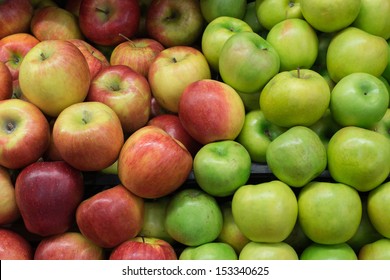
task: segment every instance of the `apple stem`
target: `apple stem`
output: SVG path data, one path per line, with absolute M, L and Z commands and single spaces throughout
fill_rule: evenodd
M 14 123 L 10 122 L 8 122 L 7 125 L 6 129 L 7 133 L 11 133 L 15 128 L 15 127 Z
M 96 7 L 95 10 L 99 12 L 101 12 L 107 15 L 109 12 L 109 10 L 101 9 L 103 8 Z
M 288 6 L 291 8 L 295 6 L 295 1 L 289 1 Z
M 47 58 L 43 52 L 41 53 L 40 54 L 42 60 L 46 60 L 46 58 Z
M 123 37 L 123 38 L 129 42 L 133 47 L 137 47 L 136 46 L 132 40 L 131 40 L 127 37 L 121 33 L 119 33 L 119 36 Z
M 300 78 L 300 67 L 298 67 L 297 70 L 297 77 Z
M 174 56 L 172 59 L 173 63 L 177 63 L 177 60 Z
M 83 111 L 83 114 L 82 121 L 84 124 L 88 124 L 91 118 L 91 116 L 89 112 L 87 111 Z
M 145 244 L 145 240 L 144 236 L 141 236 L 143 244 L 144 242 Z

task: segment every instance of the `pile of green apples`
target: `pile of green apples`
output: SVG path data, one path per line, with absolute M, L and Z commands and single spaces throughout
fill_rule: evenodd
M 390 259 L 390 0 L 255 0 L 128 0 L 73 0 L 63 1 L 41 0 L 9 0 L 0 3 L 0 259 L 77 259 L 264 260 L 368 260 Z

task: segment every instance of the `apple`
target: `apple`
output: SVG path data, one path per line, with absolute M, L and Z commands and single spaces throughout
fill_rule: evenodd
M 297 254 L 301 254 L 302 251 L 308 246 L 313 243 L 305 234 L 302 229 L 301 224 L 300 226 L 299 220 L 297 220 L 291 233 L 290 234 L 283 242 L 286 243 L 292 247 L 293 247 Z
M 336 131 L 337 131 L 343 126 L 341 126 L 337 123 L 335 121 L 329 109 L 327 109 L 323 116 L 316 122 L 312 125 L 308 127 L 313 130 L 320 138 L 325 147 L 327 148 L 329 141 Z
M 230 1 L 222 0 L 200 0 L 200 4 L 201 12 L 204 18 L 208 23 L 218 17 L 225 16 L 233 17 L 234 18 L 243 19 L 244 15 L 245 15 L 247 2 L 246 0 L 228 0 Z
M 84 37 L 79 26 L 78 22 L 78 18 L 73 14 L 64 8 L 53 6 L 48 6 L 43 8 L 42 8 L 35 11 L 30 23 L 31 32 L 37 39 L 41 41 L 46 40 L 54 40 L 83 39 Z
M 255 242 L 251 241 L 244 247 L 239 255 L 239 260 L 299 260 L 298 255 L 294 248 L 288 244 L 284 242 L 273 242 L 269 243 L 263 242 Z M 268 275 L 269 271 L 265 266 L 262 275 Z
M 243 101 L 246 112 L 248 112 L 254 110 L 259 110 L 260 108 L 259 103 L 259 99 L 261 91 L 260 89 L 259 91 L 255 92 L 249 93 L 238 91 L 237 92 Z
M 25 56 L 20 66 L 19 78 L 19 82 L 21 90 L 28 100 L 39 108 L 47 115 L 53 117 L 57 117 L 62 110 L 71 105 L 83 101 L 87 95 L 91 78 L 88 64 L 84 56 L 76 46 L 68 41 L 64 40 L 46 40 L 40 42 L 31 49 Z
M 389 218 L 387 214 L 389 210 L 390 190 L 390 180 L 380 185 L 374 189 L 369 192 L 367 200 L 367 210 L 368 216 L 374 227 L 383 237 L 390 238 L 390 233 Z
M 165 225 L 166 230 L 171 237 L 176 241 L 187 246 L 197 246 L 214 241 L 219 235 L 223 226 L 223 217 L 221 209 L 215 197 L 210 195 L 198 188 L 193 188 L 189 187 L 178 191 L 172 196 L 166 210 Z
M 0 86 L 1 84 L 0 93 L 0 100 L 3 100 L 11 98 L 13 90 L 13 81 L 11 73 L 5 63 L 4 63 L 0 61 Z
M 156 126 L 161 128 L 184 145 L 194 158 L 199 149 L 203 146 L 191 136 L 188 133 L 184 128 L 177 114 L 163 113 L 158 115 L 157 115 L 150 118 L 147 124 Z
M 380 121 L 373 125 L 370 129 L 375 131 L 385 136 L 390 139 L 390 108 L 388 108 L 384 116 Z
M 203 18 L 198 0 L 185 0 L 181 1 L 171 0 L 153 0 L 150 4 L 147 11 L 145 22 L 148 37 L 156 40 L 166 47 L 181 46 L 192 46 L 199 38 L 203 31 Z
M 342 183 L 332 182 L 311 181 L 300 190 L 298 197 L 298 219 L 304 233 L 314 242 L 327 245 L 344 243 L 354 236 L 359 227 L 362 215 L 362 203 L 358 191 L 352 187 Z
M 262 90 L 259 99 L 260 107 L 266 119 L 272 123 L 281 127 L 306 126 L 311 126 L 321 118 L 325 113 L 329 106 L 331 95 L 330 89 L 326 81 L 323 76 L 311 69 L 296 69 L 298 70 L 283 71 L 275 74 Z
M 77 17 L 79 17 L 79 13 L 81 2 L 84 0 L 66 0 L 65 3 L 64 8 L 68 11 L 75 15 Z
M 361 5 L 361 1 L 351 0 L 338 0 L 330 2 L 326 1 L 318 0 L 300 0 L 300 6 L 302 14 L 305 20 L 318 31 L 327 32 L 333 32 L 341 30 L 347 27 L 352 24 L 357 17 L 359 13 Z
M 233 217 L 239 229 L 249 240 L 257 242 L 270 242 L 275 243 L 280 242 L 287 238 L 292 231 L 296 222 L 298 213 L 298 207 L 297 200 L 293 191 L 288 185 L 278 180 L 271 180 L 273 181 L 245 185 L 239 188 L 234 194 L 232 198 L 232 211 Z
M 149 68 L 151 64 L 157 55 L 166 48 L 158 41 L 150 38 L 136 38 L 130 41 L 130 39 L 117 45 L 113 50 L 110 57 L 110 65 L 124 65 L 128 66 L 148 79 L 148 74 Z
M 120 120 L 114 110 L 104 103 L 96 101 L 82 102 L 71 105 L 63 110 L 56 119 L 53 128 L 53 141 L 62 159 L 74 167 L 82 171 L 98 171 L 107 167 L 117 160 L 120 151 L 124 142 L 124 136 Z
M 263 34 L 267 32 L 265 28 L 261 25 L 257 16 L 256 1 L 247 1 L 244 15 L 242 19 L 244 21 L 249 24 L 253 31 L 254 32 L 261 34 Z
M 379 78 L 367 73 L 351 73 L 341 79 L 334 87 L 331 93 L 330 103 L 329 105 L 332 116 L 336 122 L 342 126 L 356 126 L 365 128 L 369 128 L 382 119 L 387 111 L 389 102 L 389 93 L 384 83 Z
M 337 32 L 333 32 L 329 33 L 316 31 L 317 36 L 318 40 L 318 52 L 316 60 L 311 68 L 312 70 L 316 71 L 324 76 L 326 73 L 329 77 L 326 63 L 327 55 L 327 51 L 330 43 L 332 39 Z M 334 83 L 330 78 L 329 79 Z
M 226 243 L 222 242 L 211 242 L 196 246 L 188 246 L 180 253 L 179 260 L 237 260 L 238 258 L 237 254 L 232 246 Z
M 44 8 L 50 6 L 59 7 L 59 5 L 63 6 L 63 3 L 59 3 L 62 1 L 50 0 L 30 0 L 34 8 L 34 12 L 42 8 Z
M 390 260 L 390 239 L 386 238 L 382 238 L 380 239 L 375 241 L 367 244 L 362 247 L 358 253 L 358 259 L 361 260 Z
M 49 120 L 50 130 L 50 141 L 49 146 L 44 153 L 42 157 L 43 160 L 48 161 L 58 161 L 63 160 L 54 142 L 53 135 L 53 129 L 56 118 L 53 118 Z
M 356 254 L 352 247 L 346 243 L 334 244 L 321 244 L 313 243 L 306 247 L 303 251 L 300 256 L 300 260 L 356 260 L 358 259 Z
M 389 103 L 388 107 L 390 108 L 390 84 L 384 76 L 384 75 L 380 76 L 379 78 L 384 84 L 389 94 Z
M 314 64 L 317 58 L 319 50 L 319 40 L 316 32 L 305 20 L 298 18 L 293 18 L 284 20 L 274 25 L 269 31 L 265 39 L 276 49 L 280 59 L 280 71 L 294 70 L 298 68 L 305 69 L 310 69 Z
M 153 0 L 139 0 L 140 12 L 140 18 L 138 30 L 136 34 L 136 37 L 147 37 L 146 22 L 147 13 L 150 5 Z
M 239 32 L 227 39 L 221 50 L 219 58 L 219 70 L 222 80 L 236 90 L 249 93 L 261 90 L 270 79 L 279 72 L 280 66 L 280 59 L 277 51 L 271 44 L 258 34 L 253 32 Z
M 49 146 L 50 138 L 50 130 L 49 123 L 44 115 L 36 106 L 26 101 L 15 99 L 8 99 L 0 101 L 0 120 L 2 129 L 0 131 L 1 142 L 0 145 L 0 165 L 10 169 L 17 169 L 22 168 L 38 160 L 44 153 Z
M 0 202 L 0 225 L 5 225 L 10 224 L 16 221 L 20 218 L 20 212 L 17 204 L 16 203 L 14 184 L 12 180 L 10 171 L 2 166 L 0 166 L 0 197 L 2 198 Z
M 1 25 L 0 34 L 0 39 L 6 36 L 17 33 L 28 32 L 30 27 L 30 22 L 33 15 L 33 7 L 29 0 L 3 0 L 0 4 L 0 27 Z
M 331 78 L 336 83 L 349 74 L 357 72 L 364 72 L 378 77 L 382 75 L 388 63 L 389 49 L 388 44 L 384 38 L 379 36 L 373 35 L 365 31 L 352 26 L 350 26 L 340 31 L 334 36 L 329 44 L 327 52 L 327 58 L 326 62 L 328 71 Z
M 150 103 L 152 94 L 148 81 L 145 77 L 128 66 L 124 65 L 109 65 L 100 71 L 91 82 L 86 101 L 92 101 L 104 103 L 114 111 L 118 117 L 124 133 L 128 135 L 134 132 L 145 125 L 149 119 L 151 107 Z
M 35 162 L 23 168 L 16 178 L 15 189 L 16 201 L 26 228 L 29 232 L 43 237 L 66 232 L 73 226 L 75 219 L 75 213 L 78 206 L 82 200 L 84 193 L 84 187 L 83 174 L 78 170 L 72 167 L 64 161 L 56 161 L 54 162 Z
M 202 52 L 206 58 L 212 70 L 218 73 L 219 71 L 219 59 L 221 50 L 225 42 L 233 35 L 240 32 L 253 32 L 252 28 L 248 23 L 241 19 L 236 18 L 227 16 L 222 16 L 213 20 L 206 25 L 201 37 L 201 48 Z
M 32 260 L 33 258 L 34 250 L 32 246 L 26 238 L 17 232 L 13 230 L 5 228 L 0 228 L 0 260 Z
M 161 239 L 150 237 L 136 237 L 125 241 L 113 249 L 109 256 L 109 260 L 177 260 L 177 256 L 175 251 L 171 244 Z
M 132 0 L 125 1 L 117 0 L 83 0 L 80 5 L 79 12 L 79 25 L 82 32 L 87 39 L 95 44 L 106 46 L 114 46 L 125 41 L 125 38 L 120 35 L 121 34 L 129 38 L 135 35 L 138 29 L 140 17 L 140 8 L 137 0 Z
M 44 238 L 38 243 L 34 253 L 34 260 L 104 260 L 104 253 L 103 248 L 98 246 L 78 232 L 74 232 L 68 231 L 69 232 L 62 233 Z
M 375 188 L 384 182 L 389 175 L 390 169 L 390 140 L 385 136 L 372 130 L 351 126 L 342 128 L 335 133 L 330 140 L 327 148 L 328 168 L 330 175 L 335 181 L 349 185 L 361 192 L 366 192 Z
M 192 169 L 192 164 L 193 160 L 191 155 L 184 145 L 159 127 L 151 125 L 146 125 L 136 131 L 127 138 L 120 152 L 118 160 L 118 176 L 123 185 L 129 190 L 140 197 L 147 198 L 157 198 L 162 197 L 171 193 L 180 187 L 187 179 Z
M 295 18 L 303 18 L 302 14 L 299 0 L 256 0 L 255 3 L 256 14 L 260 24 L 266 29 L 269 30 L 275 25 L 280 22 L 286 19 Z
M 390 38 L 390 24 L 389 17 L 387 16 L 390 12 L 390 4 L 388 1 L 378 0 L 361 0 L 361 5 L 360 10 L 357 17 L 351 25 L 374 35 L 380 36 L 387 40 Z
M 266 162 L 273 174 L 280 180 L 292 187 L 302 187 L 320 175 L 327 168 L 327 151 L 320 138 L 314 131 L 307 127 L 303 126 L 293 126 L 273 140 L 268 146 L 266 153 Z
M 174 113 L 178 112 L 179 101 L 183 91 L 187 86 L 193 82 L 204 79 L 211 79 L 211 72 L 205 56 L 196 48 L 188 46 L 174 46 L 162 50 L 154 59 L 149 68 L 148 75 L 148 79 L 153 95 L 161 106 L 167 110 Z
M 390 83 L 390 38 L 388 41 L 387 39 L 388 48 L 388 52 L 389 52 L 387 64 L 385 69 L 383 73 L 382 74 L 383 78 L 389 83 Z M 390 107 L 390 102 L 389 104 L 389 109 Z M 1 43 L 1 39 L 0 41 Z
M 123 185 L 119 184 L 107 189 L 102 190 L 81 202 L 77 208 L 76 215 L 76 221 L 81 233 L 95 244 L 103 248 L 112 248 L 131 238 L 135 238 L 142 228 L 144 213 L 144 200 L 128 191 Z
M 259 163 L 266 163 L 266 151 L 270 143 L 278 136 L 287 130 L 287 129 L 277 126 L 266 119 L 263 112 L 259 109 L 255 110 L 252 110 L 246 113 L 245 120 L 244 124 L 239 134 L 236 139 L 236 141 L 245 147 L 249 154 L 252 162 Z
M 241 99 L 237 92 L 229 85 L 219 81 L 210 79 L 203 79 L 189 84 L 184 90 L 180 99 L 178 115 L 183 126 L 192 137 L 203 145 L 214 141 L 225 140 L 234 140 L 240 132 L 243 126 L 245 119 L 245 108 Z
M 84 56 L 86 60 L 89 67 L 91 80 L 96 76 L 98 72 L 106 67 L 110 66 L 110 63 L 103 53 L 95 47 L 86 41 L 81 39 L 69 39 L 68 41 L 75 45 L 82 53 Z
M 18 80 L 19 76 L 19 71 L 21 63 L 26 55 L 30 50 L 33 47 L 40 42 L 36 37 L 28 33 L 18 33 L 12 34 L 7 36 L 0 39 L 0 59 L 8 68 L 11 73 L 13 80 Z
M 247 183 L 251 174 L 251 166 L 252 162 L 249 154 L 245 147 L 239 143 L 233 140 L 222 140 L 220 141 L 208 143 L 201 147 L 194 157 L 193 166 L 193 173 L 196 182 L 203 191 L 215 197 L 226 197 L 231 195 L 240 187 Z

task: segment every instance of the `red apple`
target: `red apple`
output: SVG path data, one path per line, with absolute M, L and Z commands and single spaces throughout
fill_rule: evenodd
M 10 229 L 4 228 L 0 228 L 0 260 L 33 260 L 33 248 L 31 244 L 23 236 L 16 232 Z
M 198 142 L 191 136 L 188 133 L 184 128 L 177 114 L 171 114 L 165 113 L 151 118 L 148 122 L 149 125 L 153 125 L 161 128 L 167 132 L 170 135 L 179 141 L 185 146 L 192 156 L 194 156 L 202 145 Z
M 10 169 L 17 169 L 22 168 L 38 160 L 48 148 L 50 139 L 50 129 L 48 121 L 41 111 L 34 105 L 26 101 L 15 99 L 0 100 L 0 124 L 3 129 L 0 130 L 0 165 Z
M 78 232 L 69 232 L 64 233 L 44 238 L 40 241 L 35 250 L 34 257 L 35 260 L 104 260 L 104 253 L 103 249 L 89 240 L 80 233 Z
M 170 113 L 169 111 L 165 109 L 161 106 L 153 95 L 152 94 L 151 103 L 151 107 L 150 118 L 163 114 Z
M 84 236 L 99 246 L 106 248 L 112 248 L 131 238 L 135 237 L 141 229 L 143 224 L 144 208 L 144 200 L 128 191 L 124 186 L 120 184 L 105 190 L 101 191 L 81 202 L 77 209 L 76 216 L 77 225 Z
M 75 212 L 83 197 L 84 193 L 84 185 L 83 176 L 81 172 L 63 161 L 47 162 L 42 161 L 33 163 L 22 169 L 16 178 L 15 189 L 16 201 L 26 228 L 30 232 L 42 236 L 48 236 L 63 233 L 69 230 L 74 223 L 75 219 Z
M 58 150 L 61 157 L 72 166 L 82 171 L 99 171 L 109 166 L 117 160 L 120 151 L 124 142 L 124 136 L 121 124 L 119 119 L 115 112 L 108 106 L 102 102 L 82 102 L 71 105 L 62 111 L 55 121 L 53 129 L 53 138 L 54 144 Z
M 120 120 L 124 133 L 127 135 L 132 133 L 146 124 L 150 115 L 151 92 L 149 84 L 146 78 L 126 65 L 113 65 L 102 69 L 92 81 L 89 90 L 86 100 L 89 101 L 98 101 L 105 104 L 115 111 Z
M 13 80 L 17 80 L 19 75 L 19 70 L 21 63 L 26 55 L 32 47 L 39 43 L 39 40 L 34 36 L 28 33 L 15 33 L 17 34 L 12 34 L 0 39 L 0 61 L 4 62 L 11 73 Z
M 148 125 L 139 129 L 127 138 L 123 146 L 118 159 L 118 175 L 120 180 L 125 187 L 138 196 L 145 198 L 158 198 L 170 194 L 181 186 L 186 180 L 192 168 L 192 156 L 182 143 L 175 139 L 162 129 L 155 126 Z
M 217 80 L 205 79 L 193 83 L 186 87 L 181 97 L 179 105 L 179 110 L 178 114 L 183 126 L 190 135 L 196 140 L 202 144 L 206 144 L 214 141 L 225 140 L 234 140 L 240 132 L 243 126 L 245 118 L 245 108 L 241 98 L 233 88 L 226 84 Z
M 65 4 L 65 9 L 67 10 L 76 16 L 79 17 L 79 13 L 81 2 L 84 0 L 67 0 Z
M 6 64 L 0 61 L 0 100 L 8 99 L 12 97 L 13 87 L 13 81 L 12 76 Z
M 59 161 L 63 160 L 54 142 L 53 135 L 53 129 L 56 118 L 52 118 L 49 123 L 50 127 L 50 141 L 49 146 L 46 150 L 43 156 L 43 159 L 47 161 Z
M 129 38 L 136 34 L 139 25 L 140 15 L 140 8 L 137 0 L 129 0 L 125 1 L 119 0 L 83 0 L 80 5 L 79 14 L 79 24 L 82 32 L 89 40 L 96 44 L 107 46 L 113 46 L 125 41 L 125 38 L 119 35 L 121 34 Z
M 33 7 L 29 0 L 2 0 L 0 3 L 0 39 L 4 37 L 12 34 L 24 32 L 28 32 L 30 27 L 30 22 L 33 15 Z
M 161 239 L 150 237 L 137 237 L 126 241 L 122 243 L 111 251 L 109 258 L 111 260 L 177 260 L 177 255 L 172 245 L 165 241 Z
M 0 166 L 0 198 L 1 196 L 0 205 L 0 225 L 4 225 L 12 223 L 16 221 L 20 216 L 19 208 L 16 203 L 15 192 L 14 185 L 11 179 L 11 175 L 9 171 L 4 167 Z
M 126 65 L 130 67 L 134 70 L 147 78 L 150 65 L 157 55 L 159 53 L 165 48 L 161 43 L 156 40 L 149 38 L 137 38 L 132 40 L 128 40 L 119 44 L 114 48 L 110 58 L 110 65 Z

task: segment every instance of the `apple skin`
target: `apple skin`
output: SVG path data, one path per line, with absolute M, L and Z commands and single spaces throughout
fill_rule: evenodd
M 81 2 L 84 0 L 66 0 L 64 8 L 68 11 L 75 15 L 75 16 L 79 17 L 79 13 Z
M 366 192 L 375 188 L 385 181 L 389 175 L 390 169 L 390 163 L 388 159 L 390 158 L 390 140 L 385 136 L 372 130 L 351 126 L 349 127 L 344 127 L 337 131 L 332 137 L 329 142 L 327 151 L 328 163 L 328 168 L 330 175 L 335 181 L 349 185 L 361 192 Z
M 271 44 L 258 34 L 253 32 L 239 32 L 229 38 L 222 47 L 219 58 L 219 70 L 222 80 L 238 91 L 247 93 L 256 92 L 262 89 L 271 78 L 279 72 L 280 68 L 280 59 L 276 50 Z
M 380 121 L 373 125 L 370 129 L 375 131 L 385 136 L 390 139 L 390 108 L 388 108 L 384 116 Z
M 109 256 L 109 260 L 177 260 L 177 256 L 175 251 L 171 244 L 161 239 L 150 237 L 136 237 L 129 240 L 125 241 L 113 249 Z
M 0 61 L 0 86 L 1 84 L 0 93 L 0 100 L 3 100 L 11 98 L 13 90 L 13 81 L 11 73 L 5 63 L 4 63 Z
M 232 246 L 226 243 L 222 242 L 210 242 L 197 246 L 190 246 L 185 248 L 181 253 L 179 257 L 179 260 L 238 260 L 237 254 Z
M 238 93 L 230 86 L 220 81 L 209 79 L 203 79 L 192 83 L 185 88 L 180 99 L 178 115 L 183 126 L 192 137 L 203 145 L 214 141 L 225 140 L 234 140 L 240 132 L 243 126 L 245 119 L 245 107 Z
M 364 72 L 378 77 L 382 75 L 388 63 L 389 49 L 387 41 L 382 37 L 373 35 L 355 27 L 351 26 L 342 30 L 335 35 L 330 42 L 327 51 L 326 63 L 330 78 L 336 83 L 349 74 L 357 72 Z M 375 64 L 371 62 L 375 60 Z
M 256 242 L 250 242 L 244 247 L 239 255 L 239 260 L 298 260 L 299 258 L 296 252 L 293 247 L 288 244 L 284 242 L 274 242 L 270 243 Z
M 32 18 L 34 10 L 32 5 L 29 0 L 9 0 L 5 1 L 1 1 L 0 6 L 0 27 L 1 25 L 0 34 L 0 39 L 4 37 L 12 34 L 25 32 L 29 32 L 31 18 Z
M 63 161 L 57 161 L 53 162 L 36 162 L 29 165 L 21 170 L 16 179 L 15 188 L 16 201 L 20 211 L 22 218 L 27 230 L 30 232 L 44 237 L 65 232 L 69 230 L 74 223 L 76 209 L 82 200 L 84 193 L 84 187 L 83 176 L 81 172 Z
M 112 248 L 131 238 L 134 238 L 140 231 L 143 225 L 144 213 L 144 200 L 129 191 L 123 185 L 119 184 L 113 187 L 103 190 L 84 200 L 79 205 L 76 212 L 76 221 L 81 233 L 88 239 L 97 245 L 104 248 Z
M 329 109 L 327 109 L 323 116 L 316 122 L 312 125 L 308 127 L 313 130 L 320 138 L 325 147 L 327 148 L 329 141 L 336 131 L 337 131 L 343 126 L 341 126 L 334 120 L 332 115 Z
M 387 82 L 390 83 L 390 39 L 388 40 L 387 40 L 389 56 L 388 55 L 388 59 L 386 67 L 383 73 L 382 74 L 383 78 L 386 79 Z M 390 102 L 389 104 L 389 109 L 390 107 Z M 0 41 L 1 43 L 1 39 Z
M 14 185 L 9 170 L 1 166 L 0 167 L 0 197 L 2 198 L 0 204 L 0 225 L 5 225 L 10 224 L 14 222 L 20 218 L 20 212 L 16 201 Z
M 369 192 L 367 200 L 367 210 L 368 216 L 371 222 L 374 227 L 383 237 L 390 238 L 390 233 L 389 218 L 387 214 L 389 210 L 390 192 L 390 180 L 380 185 L 371 191 Z
M 359 250 L 358 255 L 358 259 L 361 260 L 390 260 L 390 240 L 387 238 L 382 238 L 380 239 L 375 241 L 367 244 L 365 245 Z
M 181 186 L 187 179 L 192 169 L 193 158 L 189 152 L 182 143 L 171 136 L 161 128 L 151 125 L 146 125 L 135 132 L 127 138 L 120 152 L 118 160 L 118 177 L 125 187 L 138 196 L 145 198 L 158 198 L 170 194 Z
M 41 111 L 34 105 L 26 101 L 15 99 L 9 99 L 0 101 L 0 120 L 2 129 L 0 131 L 1 138 L 0 149 L 0 165 L 10 169 L 17 169 L 22 168 L 38 160 L 48 148 L 50 140 L 50 128 L 49 123 Z
M 254 32 L 249 24 L 242 20 L 237 18 L 226 16 L 222 16 L 213 20 L 207 24 L 203 32 L 201 40 L 201 48 L 202 52 L 206 58 L 212 70 L 218 73 L 219 71 L 219 58 L 221 50 L 224 44 L 228 38 L 237 33 L 242 32 Z
M 211 72 L 206 59 L 202 53 L 196 48 L 188 46 L 173 46 L 165 49 L 158 54 L 150 66 L 148 74 L 148 80 L 154 97 L 161 106 L 170 112 L 177 113 L 180 100 L 183 90 L 191 83 L 199 80 L 211 78 Z M 180 76 L 180 80 L 176 78 Z
M 354 250 L 346 243 L 334 244 L 328 245 L 322 244 L 312 243 L 304 249 L 300 256 L 300 260 L 357 260 L 357 256 Z
M 120 151 L 124 142 L 124 136 L 120 120 L 114 110 L 107 105 L 103 103 L 95 101 L 77 103 L 70 106 L 63 110 L 56 119 L 53 128 L 53 141 L 62 159 L 74 167 L 82 171 L 98 171 L 107 167 L 117 160 Z
M 32 246 L 26 238 L 18 233 L 10 229 L 4 228 L 0 228 L 0 260 L 32 260 L 33 258 L 34 250 Z
M 256 3 L 256 1 L 247 1 L 244 15 L 242 19 L 244 21 L 249 24 L 253 31 L 259 34 L 264 34 L 267 32 L 263 26 L 260 23 L 257 16 Z
M 339 0 L 330 2 L 326 1 L 326 2 L 319 0 L 300 0 L 300 6 L 302 14 L 306 21 L 318 31 L 327 32 L 333 32 L 341 30 L 347 27 L 352 24 L 358 15 L 361 7 L 361 1 L 349 0 Z
M 230 1 L 222 0 L 200 0 L 200 6 L 201 12 L 204 18 L 208 23 L 218 17 L 223 16 L 228 16 L 234 18 L 243 19 L 246 11 L 247 0 L 228 0 Z
M 95 44 L 106 46 L 114 46 L 125 41 L 125 38 L 118 34 L 121 34 L 129 38 L 135 35 L 138 29 L 140 17 L 140 8 L 137 0 L 124 1 L 118 0 L 83 0 L 79 9 L 79 25 L 82 32 L 87 39 Z
M 124 134 L 129 135 L 145 125 L 149 119 L 151 108 L 151 90 L 148 81 L 145 77 L 128 66 L 124 65 L 109 65 L 100 71 L 91 82 L 86 101 L 97 101 L 105 104 L 111 108 L 117 115 L 120 121 Z
M 387 111 L 389 102 L 389 93 L 384 83 L 379 78 L 367 73 L 352 73 L 342 78 L 334 87 L 331 93 L 329 108 L 333 118 L 336 122 L 342 126 L 356 126 L 365 128 L 369 128 L 382 119 Z
M 35 250 L 34 255 L 34 260 L 104 260 L 105 254 L 102 248 L 98 246 L 78 232 L 73 232 L 69 231 L 64 233 L 44 238 L 39 242 Z
M 24 58 L 20 66 L 19 79 L 20 88 L 28 100 L 42 110 L 47 115 L 53 117 L 57 117 L 61 111 L 72 104 L 84 101 L 87 95 L 91 80 L 89 66 L 84 56 L 78 48 L 73 44 L 65 40 L 46 40 L 40 42 L 31 49 Z
M 187 0 L 183 1 L 169 0 L 153 0 L 150 4 L 147 11 L 145 24 L 147 33 L 149 37 L 158 41 L 166 47 L 181 46 L 189 46 L 194 44 L 202 34 L 203 30 L 203 17 L 200 8 L 200 4 L 198 0 Z
M 158 54 L 166 48 L 160 43 L 156 40 L 149 38 L 135 38 L 135 39 L 126 41 L 119 44 L 114 48 L 111 54 L 110 59 L 110 65 L 124 65 L 128 66 L 145 77 L 147 79 L 150 65 Z

